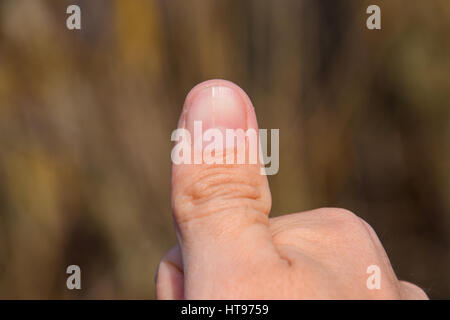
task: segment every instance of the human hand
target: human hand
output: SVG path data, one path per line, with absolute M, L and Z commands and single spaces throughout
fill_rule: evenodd
M 349 211 L 342 209 L 326 208 L 292 214 L 270 219 L 271 197 L 266 176 L 260 174 L 260 164 L 231 165 L 181 164 L 172 166 L 172 204 L 178 243 L 160 262 L 156 279 L 156 290 L 158 299 L 399 299 L 427 299 L 426 294 L 417 286 L 397 279 L 389 260 L 376 234 L 367 223 Z M 201 120 L 206 127 L 229 128 L 257 128 L 255 111 L 247 95 L 237 85 L 221 80 L 213 80 L 199 84 L 188 94 L 178 126 L 192 131 L 194 120 Z M 369 289 L 367 267 L 378 266 L 380 273 L 380 289 Z

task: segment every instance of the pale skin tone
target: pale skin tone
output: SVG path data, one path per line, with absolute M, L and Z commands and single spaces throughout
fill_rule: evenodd
M 156 276 L 156 293 L 158 299 L 428 299 L 423 290 L 413 284 L 398 280 L 382 245 L 373 229 L 358 216 L 344 209 L 326 208 L 269 218 L 271 207 L 271 195 L 266 176 L 260 174 L 260 164 L 233 165 L 205 164 L 192 165 L 183 164 L 172 167 L 172 202 L 174 221 L 178 244 L 163 257 Z M 212 80 L 197 85 L 187 96 L 178 126 L 192 131 L 194 120 L 201 120 L 206 127 L 254 129 L 258 128 L 254 109 L 250 100 L 241 88 L 225 80 Z M 381 276 L 380 289 L 369 290 L 366 283 L 370 275 L 366 271 L 371 264 L 379 267 Z

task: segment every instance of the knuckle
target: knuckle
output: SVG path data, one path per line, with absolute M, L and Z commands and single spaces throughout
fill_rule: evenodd
M 224 170 L 220 167 L 210 169 L 203 173 L 187 188 L 186 193 L 194 204 L 206 202 L 219 198 L 226 199 L 240 198 L 245 199 L 258 199 L 261 195 L 260 191 L 256 182 L 249 179 L 238 170 Z
M 189 179 L 190 183 L 186 185 L 183 191 L 175 200 L 174 207 L 174 211 L 176 215 L 182 213 L 182 217 L 178 216 L 180 222 L 203 217 L 216 213 L 236 209 L 248 211 L 255 211 L 268 215 L 270 208 L 270 197 L 267 193 L 266 181 L 264 181 L 262 176 L 255 169 L 250 166 L 224 165 L 207 166 Z
M 362 219 L 352 212 L 345 209 L 334 209 L 330 213 L 330 222 L 328 230 L 330 230 L 331 237 L 339 247 L 352 248 L 352 250 L 357 250 L 365 252 L 373 252 L 377 251 L 371 232 L 372 228 Z
M 358 232 L 363 231 L 367 232 L 366 222 L 354 213 L 346 209 L 338 208 L 329 208 L 326 213 L 326 217 L 331 228 L 333 228 L 338 233 Z
M 271 228 L 274 236 L 278 238 L 290 237 L 298 235 L 320 234 L 324 233 L 331 237 L 336 238 L 346 234 L 347 232 L 362 229 L 363 225 L 360 218 L 350 211 L 345 209 L 335 208 L 322 208 L 308 212 L 279 217 L 271 219 Z
M 321 225 L 320 232 L 323 236 L 323 242 L 330 246 L 349 247 L 355 248 L 358 247 L 365 247 L 371 240 L 367 229 L 364 225 L 363 220 L 354 213 L 346 209 L 336 208 L 327 208 L 325 209 L 320 209 L 323 222 Z
M 351 211 L 341 208 L 332 208 L 328 209 L 327 214 L 328 218 L 336 222 L 344 224 L 352 224 L 359 223 L 359 219 L 360 219 L 356 214 Z

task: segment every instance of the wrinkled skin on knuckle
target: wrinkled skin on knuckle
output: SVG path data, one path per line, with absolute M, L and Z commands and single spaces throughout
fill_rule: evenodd
M 181 223 L 210 216 L 218 213 L 234 211 L 241 211 L 244 213 L 253 213 L 267 217 L 270 210 L 270 194 L 267 187 L 267 182 L 264 176 L 259 175 L 259 167 L 254 165 L 199 165 L 198 169 L 188 176 L 182 177 L 183 183 L 176 188 L 173 198 L 173 209 L 177 219 Z

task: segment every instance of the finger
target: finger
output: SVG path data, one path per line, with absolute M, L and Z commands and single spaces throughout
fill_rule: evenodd
M 410 300 L 427 300 L 429 299 L 426 293 L 419 287 L 409 282 L 405 281 L 400 281 L 400 288 L 402 296 L 403 299 Z
M 161 300 L 184 299 L 184 278 L 180 248 L 177 244 L 172 249 L 168 251 L 162 259 L 158 267 L 155 280 L 156 286 L 156 297 Z
M 250 139 L 241 140 L 245 145 L 247 158 L 245 164 L 206 164 L 204 158 L 200 164 L 174 164 L 172 170 L 172 203 L 177 234 L 181 248 L 187 281 L 197 275 L 203 277 L 213 277 L 219 272 L 230 271 L 230 265 L 248 266 L 250 261 L 263 255 L 273 257 L 277 254 L 272 242 L 268 217 L 271 205 L 271 198 L 267 180 L 261 173 L 261 163 L 250 163 Z M 236 85 L 224 80 L 212 80 L 199 84 L 188 94 L 179 123 L 179 128 L 186 128 L 192 135 L 191 145 L 198 143 L 198 136 L 195 138 L 195 121 L 202 121 L 202 129 L 217 128 L 223 133 L 227 129 L 251 129 L 257 132 L 258 127 L 253 107 L 247 95 Z M 238 157 L 238 148 L 231 148 L 224 143 L 223 154 L 217 153 L 225 163 L 226 156 Z M 195 160 L 195 156 L 202 155 L 202 151 L 192 150 L 191 159 Z M 200 137 L 200 148 L 205 146 Z

